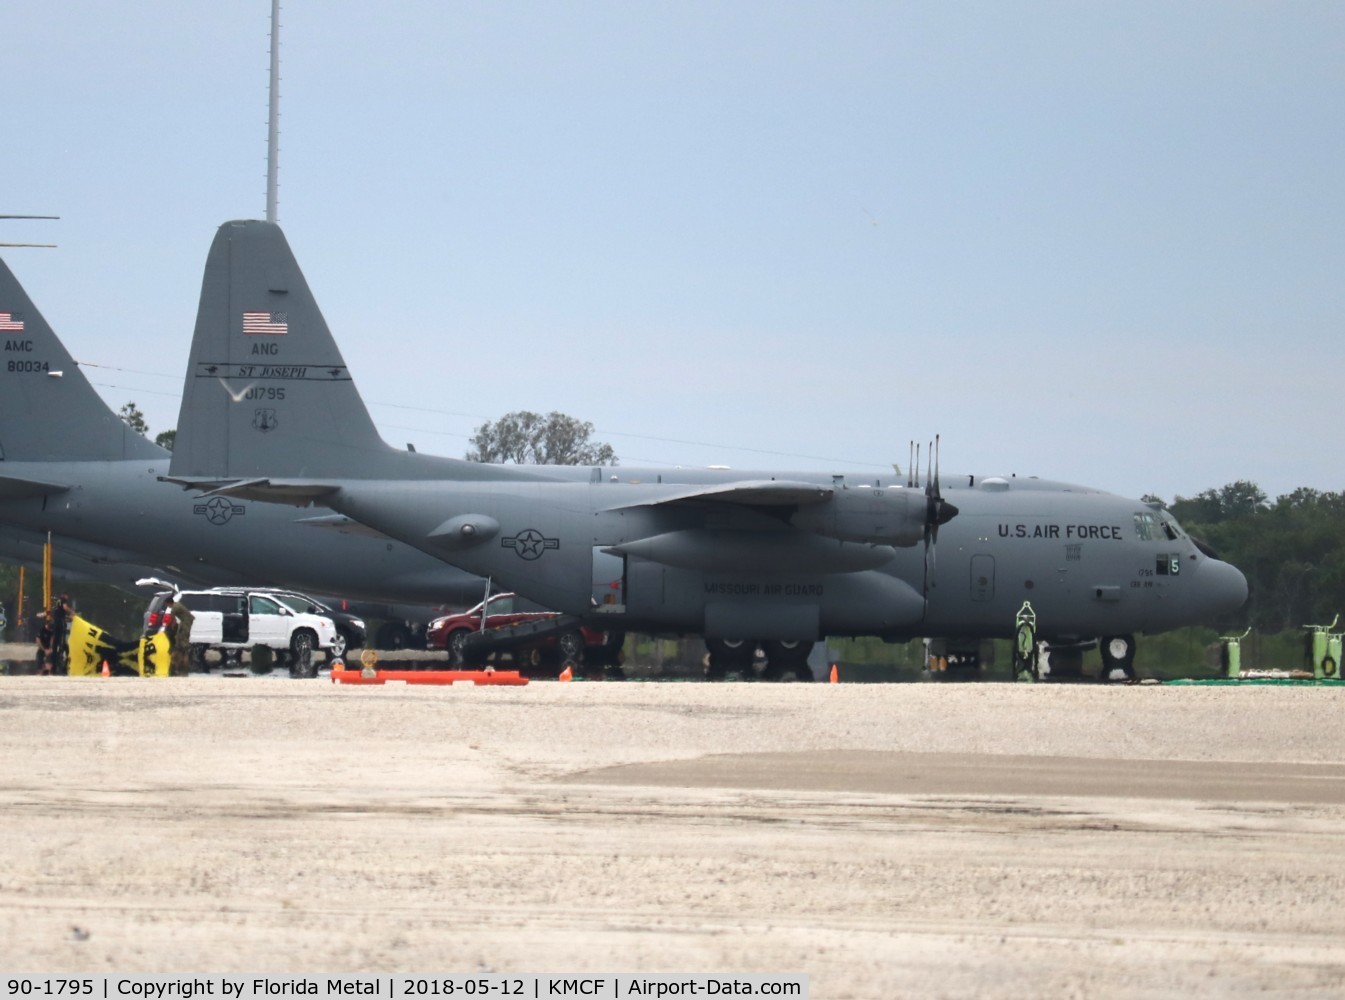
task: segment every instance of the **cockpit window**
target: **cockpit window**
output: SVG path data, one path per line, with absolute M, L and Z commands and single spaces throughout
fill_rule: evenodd
M 1176 541 L 1185 535 L 1173 518 L 1165 512 L 1146 512 L 1137 512 L 1134 517 L 1137 536 L 1144 541 Z
M 1134 519 L 1136 531 L 1140 541 L 1153 541 L 1163 539 L 1165 535 L 1160 526 L 1159 520 L 1153 512 L 1135 512 Z
M 1170 540 L 1177 540 L 1186 536 L 1180 526 L 1172 516 L 1166 512 L 1160 512 L 1164 531 Z

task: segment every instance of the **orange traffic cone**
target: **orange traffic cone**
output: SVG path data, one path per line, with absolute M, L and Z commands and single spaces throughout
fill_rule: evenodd
M 558 680 L 562 682 L 570 682 L 573 678 L 573 672 L 571 667 L 568 663 L 559 675 Z
M 105 658 L 102 662 L 101 676 L 107 678 L 111 676 L 109 661 Z
M 833 663 L 831 667 L 830 676 L 830 683 L 835 684 L 839 683 L 838 668 L 837 664 Z

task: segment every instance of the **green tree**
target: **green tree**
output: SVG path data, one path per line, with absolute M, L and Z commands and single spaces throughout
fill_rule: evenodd
M 530 411 L 516 411 L 507 414 L 494 423 L 488 422 L 477 429 L 466 457 L 469 461 L 553 465 L 617 465 L 617 456 L 609 444 L 592 442 L 593 424 L 555 411 L 544 416 Z
M 176 433 L 175 429 L 170 429 L 159 433 L 154 439 L 155 443 L 172 452 L 175 442 L 175 437 Z
M 1240 480 L 1217 490 L 1207 490 L 1193 498 L 1178 497 L 1170 508 L 1188 532 L 1241 570 L 1248 579 L 1249 601 L 1243 616 L 1260 631 L 1296 630 L 1307 624 L 1329 623 L 1337 612 L 1345 611 L 1345 495 L 1302 487 L 1271 502 L 1255 484 Z
M 118 414 L 125 423 L 138 433 L 146 435 L 149 429 L 143 414 L 134 401 L 129 401 L 120 408 Z

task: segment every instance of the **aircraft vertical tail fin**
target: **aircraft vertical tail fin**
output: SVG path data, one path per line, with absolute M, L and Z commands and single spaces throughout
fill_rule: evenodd
M 381 439 L 281 229 L 273 223 L 249 220 L 227 222 L 218 229 L 207 259 L 171 466 L 173 477 L 235 477 L 278 476 L 308 478 L 389 475 L 388 466 L 399 464 L 399 454 Z
M 379 435 L 339 349 L 281 229 L 273 223 L 249 220 L 227 222 L 218 229 L 207 259 L 170 470 L 174 481 L 281 479 L 326 482 L 336 479 L 424 480 L 431 479 L 545 478 L 537 474 L 391 448 Z
M 0 260 L 0 365 L 0 461 L 98 461 L 128 459 L 161 459 L 168 453 L 132 429 L 116 415 L 94 389 L 4 261 Z

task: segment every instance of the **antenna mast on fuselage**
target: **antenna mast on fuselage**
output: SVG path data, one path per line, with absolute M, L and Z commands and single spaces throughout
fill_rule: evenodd
M 269 94 L 268 163 L 266 202 L 266 222 L 276 223 L 277 208 L 278 164 L 279 73 L 279 18 L 280 0 L 271 0 L 271 32 Z

